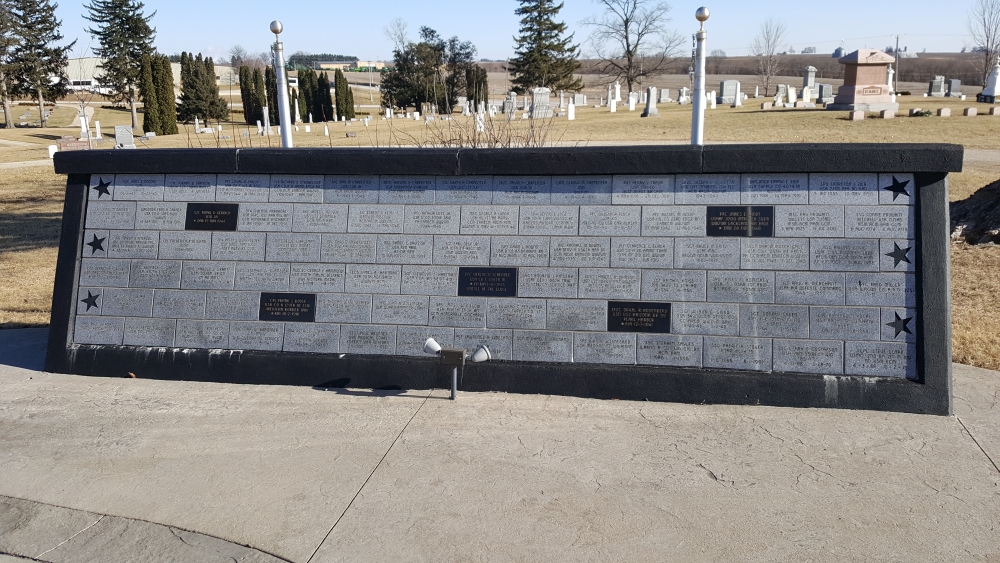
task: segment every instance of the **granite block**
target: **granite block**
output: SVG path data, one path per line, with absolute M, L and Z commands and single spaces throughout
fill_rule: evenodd
M 568 331 L 607 331 L 608 302 L 603 300 L 559 299 L 547 299 L 546 304 L 546 320 L 544 328 L 551 330 Z
M 430 235 L 377 235 L 377 243 L 376 262 L 390 264 L 431 264 L 433 259 L 434 236 Z
M 497 176 L 493 180 L 493 205 L 545 205 L 551 203 L 551 176 Z M 508 233 L 495 233 L 499 235 Z
M 834 272 L 829 273 L 815 272 L 775 272 L 775 302 L 781 304 L 826 305 L 845 305 L 845 274 Z
M 486 298 L 460 297 L 443 297 L 435 296 L 429 298 L 429 325 L 434 326 L 473 328 L 486 328 Z
M 181 280 L 181 268 L 182 262 L 178 261 L 154 260 L 132 260 L 129 278 L 129 287 L 140 288 L 171 288 L 175 289 L 180 288 Z
M 916 370 L 917 358 L 916 346 L 912 344 L 891 342 L 845 342 L 845 353 L 844 372 L 848 375 L 878 376 L 916 379 L 918 375 Z
M 735 336 L 739 334 L 739 304 L 693 303 L 674 303 L 671 308 L 671 331 L 676 334 L 692 334 L 730 336 Z
M 707 301 L 712 302 L 737 303 L 774 303 L 775 272 L 767 271 L 708 271 L 707 276 Z
M 181 319 L 176 321 L 176 327 L 174 347 L 181 348 L 224 349 L 229 348 L 229 321 L 201 320 L 187 320 Z
M 758 371 L 770 371 L 772 367 L 772 341 L 768 339 L 724 337 L 716 337 L 706 336 L 704 340 L 703 368 L 715 368 Z
M 423 350 L 423 346 L 428 338 L 432 338 L 443 347 L 453 347 L 455 329 L 446 327 L 410 326 L 397 326 L 396 335 L 396 355 L 429 357 Z
M 314 293 L 321 292 L 343 292 L 345 285 L 345 264 L 323 264 L 298 263 L 290 265 L 288 291 Z
M 151 317 L 153 310 L 153 289 L 145 289 L 105 288 L 102 307 L 102 315 L 111 316 Z
M 146 258 L 153 259 L 157 258 L 159 235 L 158 231 L 112 231 L 109 236 L 108 245 L 108 256 L 114 258 Z
M 472 205 L 464 205 L 461 210 L 460 231 L 462 235 L 518 235 L 518 206 L 486 205 L 482 206 Z
M 318 262 L 320 258 L 321 234 L 275 233 L 267 233 L 267 240 L 265 260 L 270 261 L 301 262 Z
M 452 266 L 422 266 L 402 265 L 401 294 L 452 296 L 457 296 L 458 280 L 458 267 Z
M 75 320 L 73 342 L 77 344 L 112 345 L 122 345 L 123 340 L 125 319 L 121 317 L 78 316 Z
M 643 236 L 698 237 L 703 237 L 706 233 L 706 206 L 643 206 L 642 211 L 642 225 L 641 230 Z
M 322 234 L 321 259 L 324 262 L 353 263 L 360 264 L 370 264 L 375 263 L 376 255 L 376 243 L 377 237 L 373 235 L 345 234 Z
M 164 201 L 194 202 L 199 201 L 216 201 L 216 194 L 217 174 L 166 174 L 163 195 Z
M 159 230 L 180 231 L 185 229 L 187 203 L 153 202 L 137 202 L 135 213 L 135 230 Z
M 845 211 L 845 233 L 847 237 L 912 239 L 916 237 L 915 220 L 915 207 L 903 205 L 881 205 L 879 206 L 846 206 Z
M 809 204 L 808 174 L 743 174 L 741 184 L 741 204 L 749 205 L 784 204 Z
M 879 198 L 878 203 L 882 204 L 897 205 L 912 205 L 916 203 L 917 195 L 917 189 L 915 185 L 914 177 L 912 173 L 892 173 L 888 174 L 879 174 L 878 193 Z
M 207 260 L 211 258 L 212 240 L 212 232 L 206 231 L 183 231 L 171 232 L 160 232 L 158 251 L 158 259 Z
M 657 301 L 706 301 L 706 272 L 702 270 L 674 270 L 670 269 L 658 270 L 651 269 L 642 271 L 641 299 Z
M 460 231 L 461 206 L 455 205 L 436 205 L 432 206 L 414 205 L 407 205 L 404 211 L 404 223 L 403 232 L 409 234 L 450 235 L 457 235 Z
M 518 285 L 517 296 L 522 297 L 542 297 L 565 298 L 576 298 L 578 293 L 578 270 L 574 268 L 544 268 L 524 267 L 518 269 Z
M 880 259 L 879 252 L 879 241 L 872 239 L 810 239 L 810 270 L 842 271 L 878 271 Z
M 554 176 L 552 182 L 551 203 L 555 205 L 607 205 L 612 203 L 612 176 Z
M 808 373 L 839 375 L 843 373 L 844 361 L 844 342 L 840 341 L 808 340 L 784 340 L 776 339 L 772 341 L 773 359 L 773 370 L 783 372 Z
M 105 200 L 113 200 L 114 190 L 114 174 L 105 175 L 95 174 L 91 176 L 89 185 L 91 189 L 88 192 L 88 198 L 90 202 Z
M 98 259 L 82 258 L 79 282 L 80 286 L 105 287 L 128 287 L 131 261 L 126 259 L 119 260 L 111 259 Z
M 883 271 L 894 271 L 911 272 L 915 270 L 916 245 L 914 240 L 888 239 L 882 239 L 880 242 L 880 269 Z
M 618 269 L 579 269 L 579 285 L 578 296 L 583 299 L 638 299 L 640 294 L 640 270 Z
M 221 202 L 268 202 L 270 182 L 270 174 L 220 174 L 217 176 L 216 201 Z
M 675 188 L 674 203 L 678 205 L 739 205 L 741 201 L 741 179 L 739 174 L 682 174 L 675 177 Z
M 340 348 L 340 325 L 324 323 L 286 323 L 284 327 L 283 344 L 282 349 L 287 352 L 306 352 L 311 353 L 334 354 L 338 353 Z
M 844 207 L 837 205 L 820 205 L 786 206 L 775 207 L 775 236 L 780 237 L 843 237 L 845 232 L 844 227 Z
M 378 203 L 379 193 L 379 180 L 378 176 L 356 175 L 345 176 L 335 175 L 326 175 L 324 181 L 323 202 L 329 204 L 373 204 Z
M 235 269 L 235 289 L 240 290 L 271 291 L 287 291 L 289 287 L 289 279 L 290 265 L 286 263 L 244 262 L 237 262 Z
M 872 307 L 810 307 L 810 324 L 809 337 L 813 339 L 832 340 L 880 340 L 880 313 L 878 308 Z
M 382 176 L 380 180 L 379 203 L 384 204 L 433 204 L 435 197 L 435 178 L 430 176 Z
M 164 188 L 164 174 L 116 174 L 115 181 L 114 200 L 147 201 L 162 201 Z
M 403 233 L 404 209 L 403 205 L 358 204 L 349 206 L 348 232 L 355 233 L 370 233 L 399 234 Z
M 637 354 L 636 360 L 638 364 L 686 367 L 702 367 L 703 351 L 703 336 L 686 336 L 667 334 L 637 334 L 636 350 Z
M 166 318 L 205 319 L 206 307 L 206 290 L 158 290 L 154 291 L 152 316 Z
M 813 173 L 809 175 L 809 203 L 813 205 L 872 205 L 877 204 L 879 199 L 877 174 L 871 173 L 855 174 Z
M 566 362 L 573 362 L 573 332 L 513 330 L 512 339 L 512 360 L 519 361 Z
M 345 291 L 351 293 L 399 294 L 401 282 L 401 265 L 366 265 L 348 264 L 346 268 Z
M 668 175 L 617 175 L 613 177 L 612 194 L 612 203 L 616 205 L 674 205 L 674 176 Z
M 208 291 L 206 296 L 205 319 L 246 320 L 258 320 L 260 300 L 260 291 Z
M 589 363 L 631 365 L 636 363 L 636 334 L 626 333 L 575 333 L 574 338 L 574 345 L 573 362 L 578 363 Z
M 910 342 L 916 342 L 917 338 L 917 313 L 916 309 L 895 308 L 881 308 L 881 340 L 885 341 Z
M 487 302 L 487 328 L 532 329 L 546 329 L 546 301 L 542 299 L 502 298 L 489 298 Z
M 265 257 L 265 249 L 266 233 L 213 232 L 212 241 L 211 260 L 263 261 Z
M 85 230 L 84 235 L 84 244 L 82 250 L 82 256 L 92 258 L 105 258 L 108 254 L 107 250 L 109 245 L 107 243 L 109 236 L 109 231 L 105 230 Z
M 480 205 L 493 203 L 493 176 L 460 176 L 458 177 L 436 177 L 435 204 L 459 204 Z
M 512 330 L 504 329 L 455 328 L 454 333 L 454 346 L 464 349 L 471 353 L 478 349 L 481 345 L 487 346 L 490 351 L 493 360 L 512 360 Z
M 396 326 L 370 325 L 354 325 L 346 324 L 341 326 L 340 352 L 348 354 L 371 355 L 391 355 L 396 353 Z
M 809 327 L 809 308 L 805 306 L 767 305 L 740 305 L 740 336 L 784 338 L 800 338 L 808 335 Z
M 738 269 L 740 264 L 740 238 L 676 238 L 675 244 L 674 267 L 684 269 Z
M 240 205 L 238 221 L 238 231 L 264 231 L 287 232 L 291 231 L 293 215 L 293 204 L 259 203 L 247 203 Z
M 320 175 L 292 175 L 272 174 L 270 183 L 269 202 L 299 203 L 324 203 L 324 177 Z
M 370 323 L 372 318 L 373 296 L 358 294 L 326 294 L 322 293 L 317 295 L 316 322 L 323 322 L 365 324 Z
M 121 202 L 117 201 L 90 201 L 87 206 L 85 225 L 87 229 L 133 229 L 135 225 L 136 202 L 132 201 Z
M 174 336 L 176 323 L 176 319 L 152 318 L 126 318 L 123 342 L 125 346 L 174 347 Z
M 520 207 L 518 234 L 523 235 L 553 235 L 574 236 L 578 234 L 580 223 L 580 210 L 579 206 L 563 205 L 554 205 L 550 206 L 524 206 Z
M 614 205 L 616 206 L 585 206 L 580 208 L 580 214 L 579 229 L 580 235 L 589 236 L 640 236 L 642 226 L 642 207 L 638 206 Z
M 344 204 L 295 204 L 293 209 L 291 230 L 295 232 L 326 233 L 343 233 L 347 231 L 348 213 L 348 206 Z
M 260 321 L 233 321 L 230 325 L 229 345 L 231 349 L 240 350 L 250 350 L 281 351 L 283 342 L 283 324 L 279 323 Z
M 884 306 L 891 307 L 915 307 L 917 300 L 916 278 L 913 274 L 895 273 L 881 273 L 863 274 L 847 273 L 846 278 L 846 305 Z
M 78 288 L 78 299 L 76 311 L 76 315 L 92 315 L 101 316 L 101 307 L 103 300 L 104 288 L 84 287 Z
M 490 236 L 470 236 L 434 235 L 433 263 L 439 265 L 476 266 L 488 266 L 490 259 Z
M 614 268 L 624 267 L 629 268 L 663 268 L 668 269 L 673 268 L 674 244 L 674 238 L 642 237 L 612 237 L 611 244 L 610 266 Z
M 550 242 L 550 257 L 549 264 L 553 267 L 610 267 L 610 237 L 551 237 Z
M 490 265 L 497 266 L 548 266 L 550 246 L 549 236 L 494 236 L 491 240 L 491 250 Z
M 428 320 L 428 308 L 429 300 L 428 296 L 410 295 L 383 295 L 373 294 L 372 323 L 385 324 L 427 325 Z
M 805 270 L 809 270 L 809 239 L 743 238 L 741 242 L 741 269 Z

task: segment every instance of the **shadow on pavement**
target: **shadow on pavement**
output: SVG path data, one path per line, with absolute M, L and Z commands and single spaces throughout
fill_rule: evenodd
M 0 330 L 0 366 L 5 366 L 42 371 L 44 367 L 48 335 L 48 328 Z

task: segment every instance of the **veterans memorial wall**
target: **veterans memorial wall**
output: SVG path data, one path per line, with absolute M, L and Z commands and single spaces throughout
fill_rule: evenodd
M 961 148 L 948 146 L 776 145 L 763 146 L 500 150 L 281 150 L 96 151 L 56 157 L 57 171 L 70 174 L 55 296 L 49 369 L 74 373 L 235 381 L 363 387 L 444 387 L 446 372 L 421 350 L 426 338 L 468 350 L 486 344 L 494 361 L 467 367 L 461 388 L 645 399 L 868 408 L 944 413 L 950 411 L 950 336 L 948 321 L 946 173 L 961 167 Z

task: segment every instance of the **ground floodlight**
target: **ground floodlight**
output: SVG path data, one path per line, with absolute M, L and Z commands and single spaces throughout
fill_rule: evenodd
M 436 340 L 432 338 L 428 338 L 425 343 L 423 347 L 424 353 L 431 354 L 439 354 L 442 348 L 440 344 Z
M 484 344 L 478 347 L 474 353 L 469 356 L 469 360 L 475 363 L 479 363 L 493 359 L 491 353 L 488 347 Z

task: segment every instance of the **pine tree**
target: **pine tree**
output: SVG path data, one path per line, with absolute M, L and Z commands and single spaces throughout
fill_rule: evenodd
M 308 122 L 309 115 L 313 113 L 313 106 L 315 87 L 312 81 L 316 73 L 310 69 L 306 69 L 299 72 L 299 86 L 300 106 L 300 111 L 303 121 Z M 319 119 L 320 115 L 314 115 L 314 120 Z
M 227 102 L 219 95 L 218 83 L 213 59 L 209 57 L 204 60 L 205 72 L 203 86 L 203 95 L 205 98 L 207 109 L 206 117 L 219 121 L 227 118 L 229 114 L 229 110 Z
M 139 96 L 143 103 L 143 122 L 142 126 L 144 132 L 152 132 L 158 134 L 162 134 L 162 126 L 160 122 L 160 110 L 158 102 L 158 93 L 153 76 L 153 58 L 149 55 L 143 55 L 141 62 L 141 71 L 139 83 L 138 82 Z
M 30 95 L 38 101 L 41 128 L 47 126 L 44 105 L 45 98 L 53 100 L 64 97 L 69 87 L 66 74 L 67 54 L 76 42 L 63 46 L 56 45 L 64 38 L 60 32 L 61 22 L 55 16 L 55 5 L 48 0 L 11 0 L 9 4 L 16 41 L 13 52 L 12 74 L 15 94 Z
M 5 121 L 5 128 L 14 129 L 11 95 L 13 89 L 10 58 L 13 52 L 15 41 L 13 25 L 13 19 L 8 2 L 0 0 L 0 99 L 2 103 Z
M 353 93 L 346 80 L 344 77 L 344 85 L 346 100 L 345 115 L 348 120 L 355 118 L 355 105 Z
M 572 44 L 573 34 L 563 38 L 567 25 L 562 22 L 553 20 L 563 6 L 562 2 L 556 6 L 552 0 L 519 0 L 521 6 L 514 12 L 521 17 L 519 35 L 516 39 L 516 57 L 509 61 L 508 70 L 513 77 L 514 91 L 518 93 L 525 93 L 535 87 L 544 87 L 554 90 L 564 90 L 579 91 L 582 87 L 582 81 L 572 75 L 580 66 L 577 58 L 580 46 Z
M 344 75 L 338 68 L 335 72 L 334 84 L 336 99 L 336 119 L 346 118 L 351 119 L 355 117 L 353 95 Z
M 268 109 L 269 120 L 272 125 L 280 125 L 277 109 L 277 89 L 276 76 L 273 67 L 269 66 L 265 68 L 265 76 L 266 98 Z
M 299 112 L 299 117 L 302 122 L 307 122 L 307 118 L 308 108 L 306 104 L 306 101 L 303 90 L 301 88 L 301 81 L 300 83 L 300 87 L 297 94 L 298 98 Z
M 255 68 L 253 72 L 254 93 L 253 91 L 254 123 L 259 121 L 262 125 L 264 121 L 263 112 L 263 107 L 267 102 L 267 94 L 264 79 L 260 69 Z
M 330 94 L 331 84 L 328 73 L 324 72 L 317 79 L 317 84 L 315 95 L 315 104 L 322 117 L 323 121 L 337 120 L 337 116 L 334 105 L 333 99 Z
M 195 57 L 189 56 L 185 58 L 182 53 L 182 92 L 180 102 L 178 106 L 178 115 L 181 121 L 192 121 L 196 116 L 206 121 L 211 119 L 222 120 L 228 115 L 228 106 L 225 101 L 219 97 L 217 83 L 215 78 L 214 63 L 211 58 L 203 58 L 200 53 Z
M 148 25 L 155 13 L 146 16 L 143 12 L 144 4 L 138 0 L 92 0 L 86 7 L 89 13 L 83 17 L 96 25 L 86 30 L 98 40 L 99 46 L 94 49 L 94 55 L 102 59 L 100 66 L 102 73 L 98 79 L 102 86 L 110 91 L 112 100 L 119 103 L 128 103 L 132 113 L 132 128 L 138 129 L 136 86 L 139 80 L 142 54 L 153 54 L 153 41 L 156 31 Z
M 159 111 L 159 120 L 162 132 L 157 134 L 169 135 L 178 133 L 176 106 L 176 98 L 172 68 L 169 58 L 165 55 L 156 55 L 153 60 L 153 80 L 157 89 L 157 104 Z
M 244 119 L 247 124 L 251 124 L 252 112 L 252 76 L 249 67 L 242 64 L 239 68 L 239 83 L 244 114 Z

